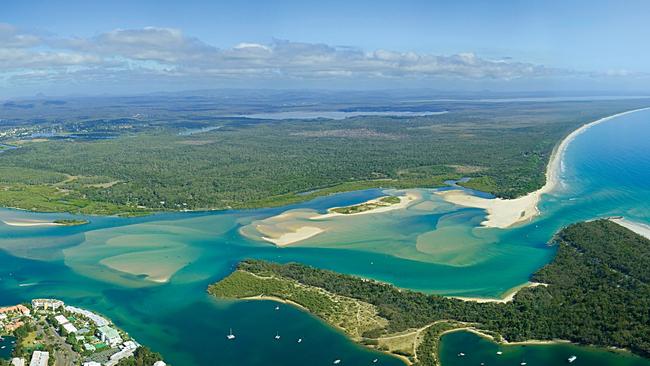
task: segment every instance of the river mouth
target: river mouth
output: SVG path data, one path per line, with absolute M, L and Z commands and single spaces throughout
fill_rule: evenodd
M 327 221 L 329 231 L 283 248 L 241 234 L 241 229 L 254 222 L 295 210 L 323 212 L 330 207 L 358 204 L 394 192 L 377 190 L 343 193 L 288 207 L 242 211 L 164 214 L 141 218 L 91 217 L 90 224 L 80 227 L 12 227 L 0 224 L 0 286 L 4 302 L 15 303 L 37 297 L 54 297 L 107 314 L 119 325 L 177 365 L 210 364 L 210 355 L 201 355 L 201 350 L 212 349 L 223 355 L 224 364 L 259 365 L 268 364 L 269 360 L 298 365 L 313 357 L 323 360 L 346 359 L 361 363 L 378 357 L 383 364 L 401 364 L 399 360 L 362 349 L 312 317 L 294 309 L 283 309 L 277 314 L 270 302 L 235 303 L 213 300 L 204 293 L 207 285 L 229 274 L 239 260 L 250 257 L 282 262 L 296 261 L 320 267 L 390 282 L 400 287 L 453 296 L 497 298 L 522 282 L 553 257 L 554 249 L 546 244 L 554 233 L 569 223 L 605 216 L 622 216 L 633 221 L 650 223 L 650 146 L 650 112 L 639 112 L 617 118 L 592 128 L 575 139 L 562 160 L 561 183 L 555 191 L 544 195 L 539 205 L 541 214 L 530 222 L 507 229 L 479 227 L 486 214 L 482 209 L 456 206 L 436 197 L 434 190 L 417 190 L 423 198 L 404 209 Z M 54 220 L 59 216 L 1 209 L 0 219 Z M 283 339 L 305 338 L 300 350 L 293 342 L 280 344 L 272 339 L 276 332 L 283 332 Z M 233 345 L 224 337 L 232 327 L 244 342 Z M 249 348 L 254 347 L 260 355 L 250 355 Z

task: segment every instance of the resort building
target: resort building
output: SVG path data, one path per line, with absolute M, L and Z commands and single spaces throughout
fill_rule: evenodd
M 110 323 L 108 320 L 90 311 L 71 306 L 65 306 L 65 310 L 71 313 L 78 314 L 83 316 L 90 320 L 98 327 L 109 325 Z
M 61 315 L 57 315 L 56 314 L 55 319 L 59 325 L 63 325 L 64 324 L 69 323 L 69 321 L 65 316 Z
M 35 309 L 41 309 L 47 311 L 53 311 L 58 309 L 64 306 L 64 305 L 63 301 L 55 299 L 33 299 L 32 302 L 32 307 Z
M 11 359 L 11 365 L 14 366 L 25 366 L 25 359 L 23 358 L 19 358 L 15 357 Z
M 35 351 L 34 351 L 32 355 L 32 357 L 29 366 L 48 366 L 49 352 Z
M 91 361 L 83 363 L 83 366 L 101 366 L 101 363 L 93 361 Z
M 102 341 L 107 343 L 114 347 L 122 343 L 122 339 L 119 334 L 118 331 L 111 327 L 107 326 L 102 327 L 98 328 L 98 335 Z
M 75 333 L 77 332 L 77 328 L 72 324 L 68 322 L 69 323 L 62 324 L 63 329 L 69 334 L 71 333 Z

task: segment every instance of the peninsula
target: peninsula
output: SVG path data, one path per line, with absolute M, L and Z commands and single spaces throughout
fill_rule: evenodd
M 571 225 L 557 234 L 554 240 L 557 250 L 556 259 L 531 276 L 531 281 L 547 284 L 543 286 L 527 287 L 520 290 L 511 301 L 499 303 L 465 301 L 400 289 L 388 284 L 293 263 L 283 264 L 249 260 L 241 263 L 236 271 L 208 288 L 208 292 L 216 297 L 241 299 L 259 297 L 296 303 L 344 332 L 359 343 L 403 357 L 411 364 L 425 366 L 438 365 L 437 346 L 441 335 L 453 329 L 470 329 L 500 342 L 520 342 L 533 340 L 547 342 L 560 340 L 606 347 L 624 348 L 645 357 L 650 357 L 649 341 L 645 317 L 650 306 L 650 240 L 608 220 L 598 220 Z

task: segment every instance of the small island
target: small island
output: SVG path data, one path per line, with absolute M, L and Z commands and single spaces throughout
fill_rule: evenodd
M 61 219 L 59 220 L 54 220 L 53 223 L 54 223 L 61 226 L 79 226 L 89 224 L 89 220 L 77 219 Z
M 650 240 L 608 220 L 597 220 L 572 225 L 559 232 L 553 240 L 558 249 L 555 259 L 534 274 L 530 280 L 546 286 L 524 287 L 510 301 L 500 303 L 467 301 L 396 288 L 392 285 L 295 263 L 279 264 L 256 260 L 242 261 L 234 273 L 207 288 L 209 293 L 220 298 L 243 299 L 258 298 L 287 302 L 303 308 L 343 331 L 352 339 L 364 345 L 402 357 L 409 364 L 423 366 L 439 365 L 438 344 L 441 336 L 448 332 L 463 329 L 469 330 L 500 343 L 524 342 L 529 343 L 562 341 L 628 350 L 643 357 L 650 357 L 650 339 L 647 330 L 647 310 L 650 306 Z
M 107 318 L 88 310 L 68 305 L 57 299 L 33 299 L 31 303 L 0 307 L 0 341 L 4 341 L 2 348 L 10 347 L 12 359 L 10 361 L 0 358 L 0 365 L 52 365 L 56 364 L 92 366 L 166 366 L 160 355 L 141 345 L 127 333 L 117 327 Z
M 361 204 L 351 206 L 331 208 L 327 211 L 342 214 L 352 214 L 364 212 L 376 209 L 382 207 L 386 207 L 397 204 L 401 202 L 400 198 L 396 196 L 386 196 L 377 199 L 365 202 Z

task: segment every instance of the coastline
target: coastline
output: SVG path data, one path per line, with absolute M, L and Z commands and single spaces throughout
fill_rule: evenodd
M 634 232 L 650 240 L 650 225 L 638 222 L 628 220 L 624 218 L 610 218 L 609 220 Z
M 559 183 L 564 153 L 571 142 L 578 136 L 594 126 L 621 116 L 650 109 L 650 107 L 646 107 L 627 111 L 604 117 L 581 126 L 568 135 L 554 148 L 546 170 L 546 182 L 543 187 L 522 197 L 511 199 L 504 199 L 498 198 L 490 199 L 473 196 L 463 190 L 453 190 L 436 193 L 446 201 L 458 205 L 485 209 L 487 213 L 486 219 L 480 224 L 484 227 L 493 228 L 507 228 L 520 223 L 530 221 L 539 214 L 538 204 L 542 195 L 553 191 Z

